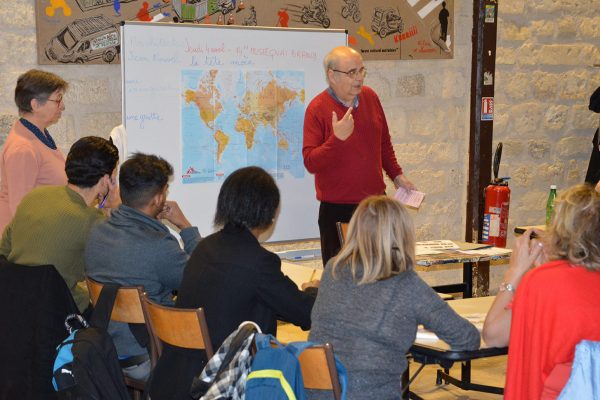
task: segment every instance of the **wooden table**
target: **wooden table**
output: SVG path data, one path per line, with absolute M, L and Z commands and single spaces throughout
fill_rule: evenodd
M 472 249 L 476 244 L 457 241 L 453 241 L 458 245 L 459 249 L 453 249 L 441 250 L 439 254 L 429 254 L 416 256 L 416 265 L 423 267 L 428 267 L 433 265 L 446 264 L 463 264 L 463 278 L 461 283 L 449 284 L 441 285 L 432 287 L 437 291 L 443 293 L 463 293 L 463 298 L 468 298 L 472 297 L 473 291 L 473 267 L 475 263 L 486 261 L 505 259 L 510 258 L 511 250 L 507 249 L 492 247 L 470 250 L 468 254 L 463 252 L 463 249 Z

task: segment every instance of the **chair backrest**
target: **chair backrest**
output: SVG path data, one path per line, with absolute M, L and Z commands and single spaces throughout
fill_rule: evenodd
M 343 246 L 346 240 L 348 227 L 348 223 L 344 222 L 336 222 L 336 224 L 340 246 Z
M 162 306 L 150 300 L 145 293 L 142 297 L 144 311 L 146 314 L 152 334 L 155 339 L 155 343 L 159 357 L 162 352 L 162 342 L 179 347 L 191 349 L 198 349 L 205 350 L 209 359 L 214 355 L 204 312 L 202 308 L 194 309 L 186 309 Z
M 122 286 L 119 290 L 116 297 L 111 316 L 111 320 L 119 322 L 145 324 L 145 320 L 142 305 L 142 301 L 143 287 L 139 286 Z M 96 304 L 103 286 L 103 284 L 87 276 L 86 281 L 92 305 Z
M 336 400 L 341 399 L 341 386 L 332 346 L 328 343 L 325 344 L 312 346 L 306 349 L 300 354 L 299 359 L 302 371 L 304 385 L 306 389 L 332 390 Z

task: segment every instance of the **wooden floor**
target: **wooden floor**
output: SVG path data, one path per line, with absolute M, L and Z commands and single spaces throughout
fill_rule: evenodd
M 501 395 L 472 391 L 464 391 L 452 385 L 435 385 L 437 366 L 426 366 L 410 387 L 411 390 L 426 400 L 491 400 L 500 400 L 504 397 Z M 500 356 L 485 359 L 475 360 L 472 363 L 471 379 L 475 383 L 504 387 L 507 356 Z M 460 378 L 460 364 L 455 364 L 451 370 L 451 375 L 457 378 Z M 415 372 L 418 368 L 419 364 L 411 363 L 410 370 Z

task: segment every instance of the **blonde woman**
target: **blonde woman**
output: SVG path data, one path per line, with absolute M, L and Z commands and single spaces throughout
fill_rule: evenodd
M 533 231 L 528 230 L 516 241 L 510 263 L 499 292 L 488 314 L 484 325 L 483 336 L 487 344 L 493 346 L 509 346 L 505 399 L 552 399 L 557 397 L 568 378 L 576 344 L 583 339 L 600 341 L 600 240 L 600 196 L 591 185 L 577 185 L 563 192 L 556 201 L 555 212 L 550 228 L 540 242 L 530 236 Z M 545 261 L 534 270 L 529 269 Z
M 480 346 L 480 335 L 474 326 L 456 314 L 413 270 L 415 255 L 415 234 L 412 220 L 406 209 L 398 202 L 385 196 L 374 196 L 361 201 L 350 222 L 346 243 L 337 256 L 330 260 L 326 268 L 312 313 L 312 324 L 310 340 L 317 342 L 330 342 L 347 369 L 349 378 L 348 399 L 399 399 L 401 392 L 401 375 L 408 365 L 405 354 L 415 340 L 418 325 L 422 324 L 456 349 L 473 350 Z

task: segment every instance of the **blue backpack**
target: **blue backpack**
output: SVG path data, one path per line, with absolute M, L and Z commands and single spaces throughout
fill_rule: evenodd
M 298 358 L 303 350 L 315 344 L 311 342 L 293 342 L 283 346 L 274 336 L 256 333 L 255 342 L 257 350 L 252 363 L 251 371 L 247 378 L 245 396 L 245 400 L 305 400 L 306 396 L 300 364 Z M 342 398 L 345 399 L 347 380 L 345 368 L 336 358 L 336 363 L 342 388 Z M 271 346 L 273 342 L 276 347 Z
M 117 292 L 119 286 L 106 284 L 102 290 L 95 308 L 89 325 L 80 315 L 69 315 L 64 323 L 71 334 L 58 346 L 54 365 L 52 382 L 59 399 L 80 400 L 130 400 L 118 358 L 111 336 L 106 331 Z M 77 330 L 73 321 L 78 321 L 82 327 Z

